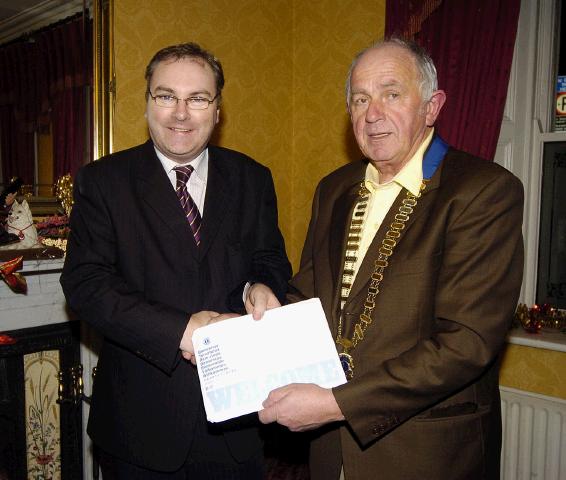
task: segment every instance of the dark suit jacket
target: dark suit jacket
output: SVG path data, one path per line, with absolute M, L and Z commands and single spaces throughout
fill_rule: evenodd
M 188 454 L 197 417 L 201 419 L 202 401 L 196 369 L 180 356 L 179 345 L 190 315 L 201 310 L 228 311 L 241 302 L 242 288 L 246 281 L 267 283 L 282 299 L 291 273 L 277 221 L 276 197 L 270 171 L 243 154 L 217 147 L 209 147 L 209 171 L 201 234 L 201 246 L 197 248 L 177 197 L 155 153 L 152 142 L 98 160 L 80 170 L 76 178 L 69 244 L 61 281 L 68 303 L 81 319 L 95 327 L 104 337 L 95 380 L 88 430 L 94 442 L 107 452 L 131 463 L 158 470 L 179 469 Z M 261 448 L 256 429 L 231 426 L 224 435 L 234 457 L 239 460 L 247 459 Z
M 521 234 L 523 191 L 519 180 L 497 165 L 451 149 L 420 198 L 384 273 L 370 325 L 364 338 L 352 352 L 355 364 L 354 378 L 345 385 L 335 388 L 334 395 L 347 421 L 341 426 L 334 424 L 318 432 L 311 448 L 312 479 L 337 480 L 343 457 L 346 479 L 413 480 L 473 480 L 499 478 L 499 463 L 501 432 L 497 361 L 517 302 L 522 279 L 523 247 Z M 346 234 L 360 181 L 364 178 L 366 163 L 359 162 L 342 167 L 321 181 L 316 192 L 310 225 L 301 261 L 301 269 L 291 282 L 294 300 L 309 297 L 320 297 L 327 316 L 332 334 L 336 335 L 339 313 L 338 297 Z M 344 310 L 346 337 L 351 338 L 353 325 L 359 320 L 378 248 L 398 209 L 404 190 L 390 210 L 363 260 Z

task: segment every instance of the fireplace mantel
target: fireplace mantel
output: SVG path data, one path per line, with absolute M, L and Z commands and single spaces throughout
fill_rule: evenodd
M 18 271 L 26 278 L 28 289 L 27 295 L 13 292 L 4 282 L 0 282 L 0 332 L 47 325 L 69 321 L 73 317 L 67 312 L 64 296 L 59 281 L 64 261 L 63 257 L 62 258 L 44 259 L 24 260 L 23 269 Z

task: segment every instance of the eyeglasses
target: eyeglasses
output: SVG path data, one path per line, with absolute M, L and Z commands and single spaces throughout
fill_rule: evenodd
M 153 99 L 157 106 L 165 108 L 175 108 L 180 100 L 184 102 L 187 107 L 191 110 L 205 110 L 215 101 L 218 96 L 218 93 L 211 101 L 207 98 L 199 96 L 195 96 L 182 99 L 170 94 L 164 94 L 154 95 L 149 91 L 149 96 Z

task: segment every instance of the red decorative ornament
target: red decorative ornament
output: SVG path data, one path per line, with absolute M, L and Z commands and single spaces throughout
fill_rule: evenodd
M 27 293 L 27 283 L 25 277 L 15 271 L 22 268 L 23 264 L 23 256 L 21 256 L 13 259 L 0 265 L 0 274 L 9 287 L 16 293 Z
M 16 339 L 6 334 L 0 334 L 0 345 L 11 345 L 16 343 Z
M 516 324 L 522 326 L 525 331 L 529 333 L 537 334 L 543 329 L 548 330 L 550 329 L 566 333 L 566 310 L 557 309 L 548 304 L 541 305 L 533 304 L 530 308 L 524 304 L 519 304 L 515 313 L 515 318 Z
M 549 315 L 552 313 L 553 309 L 551 306 L 551 305 L 544 303 L 540 309 L 541 316 L 542 315 Z
M 47 465 L 53 462 L 53 457 L 52 455 L 48 455 L 44 454 L 42 455 L 38 455 L 36 456 L 36 460 L 39 465 Z
M 533 334 L 539 333 L 542 327 L 542 325 L 540 321 L 534 319 L 529 321 L 523 325 L 524 330 L 529 333 L 535 333 Z

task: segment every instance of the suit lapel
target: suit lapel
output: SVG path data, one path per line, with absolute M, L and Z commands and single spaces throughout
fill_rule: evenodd
M 182 238 L 193 256 L 197 257 L 197 248 L 191 231 L 177 196 L 155 152 L 152 142 L 148 140 L 141 152 L 142 157 L 135 175 L 135 179 L 141 200 L 148 209 L 152 210 L 173 233 L 178 238 Z
M 201 231 L 201 241 L 198 254 L 199 258 L 203 258 L 210 247 L 229 209 L 230 201 L 230 190 L 228 187 L 230 183 L 231 172 L 223 158 L 219 156 L 218 151 L 213 147 L 209 147 L 208 171 L 208 175 L 204 208 Z

